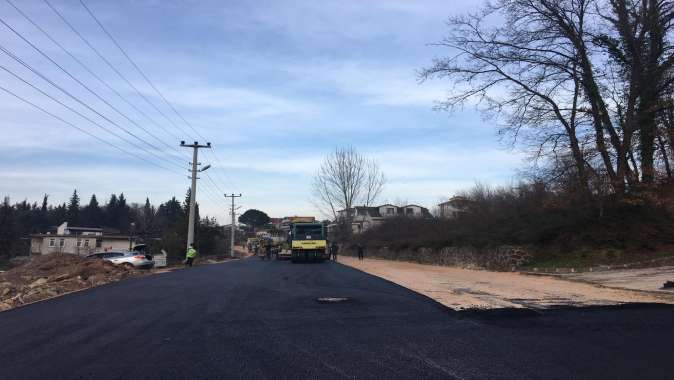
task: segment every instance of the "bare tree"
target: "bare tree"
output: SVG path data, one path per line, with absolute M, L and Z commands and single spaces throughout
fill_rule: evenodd
M 314 178 L 313 183 L 314 203 L 324 214 L 329 215 L 336 219 L 340 210 L 348 210 L 357 205 L 371 206 L 381 194 L 386 179 L 375 160 L 366 158 L 351 147 L 346 148 L 338 148 L 325 158 Z
M 450 57 L 437 59 L 420 74 L 421 79 L 448 78 L 455 84 L 450 96 L 440 105 L 448 110 L 472 101 L 504 123 L 499 132 L 513 143 L 523 144 L 536 160 L 545 159 L 568 177 L 576 178 L 578 185 L 589 194 L 593 182 L 589 178 L 599 173 L 608 176 L 614 192 L 620 194 L 635 188 L 640 183 L 651 184 L 655 179 L 654 156 L 657 148 L 666 161 L 669 142 L 666 138 L 658 138 L 658 115 L 674 106 L 666 98 L 672 91 L 674 57 L 673 32 L 674 2 L 670 0 L 496 0 L 487 4 L 480 13 L 454 17 L 449 20 L 451 34 L 439 44 L 454 51 Z

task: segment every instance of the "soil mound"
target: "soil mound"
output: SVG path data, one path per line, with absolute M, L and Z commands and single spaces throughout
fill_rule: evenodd
M 116 265 L 97 258 L 88 258 L 67 254 L 56 255 L 56 254 L 32 257 L 24 263 L 5 272 L 0 274 L 0 311 L 23 305 L 43 299 L 54 297 L 60 294 L 113 282 L 138 274 L 139 270 Z

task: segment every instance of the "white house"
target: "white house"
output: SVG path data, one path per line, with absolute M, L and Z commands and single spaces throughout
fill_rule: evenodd
M 89 227 L 70 227 L 66 221 L 53 230 L 43 234 L 31 234 L 31 254 L 41 254 L 64 253 L 83 255 L 101 251 L 124 250 L 136 244 L 136 240 L 133 236 L 113 234 L 104 234 L 103 228 Z
M 351 224 L 352 232 L 356 234 L 361 233 L 369 229 L 377 226 L 383 223 L 385 219 L 396 217 L 430 217 L 430 212 L 424 207 L 412 204 L 403 206 L 398 206 L 390 204 L 386 204 L 373 207 L 361 206 L 357 206 L 347 210 L 339 210 L 336 222 L 327 227 L 332 229 L 337 227 L 339 221 L 344 221 L 348 216 L 351 220 Z
M 451 219 L 459 216 L 463 213 L 467 212 L 471 201 L 464 197 L 458 196 L 454 196 L 447 201 L 439 204 L 438 206 L 439 212 L 439 217 Z

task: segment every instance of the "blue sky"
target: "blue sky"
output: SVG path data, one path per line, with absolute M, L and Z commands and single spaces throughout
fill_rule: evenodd
M 377 159 L 388 179 L 381 201 L 405 200 L 432 208 L 438 201 L 475 183 L 504 184 L 513 180 L 523 158 L 499 145 L 492 122 L 485 122 L 474 108 L 451 114 L 433 110 L 434 102 L 443 98 L 450 83 L 439 81 L 418 84 L 415 71 L 429 64 L 432 58 L 449 53 L 430 44 L 446 35 L 446 17 L 475 9 L 477 2 L 439 1 L 150 1 L 84 1 L 163 94 L 196 129 L 213 144 L 220 163 L 210 154 L 202 151 L 200 161 L 214 165 L 208 172 L 214 183 L 202 176 L 197 194 L 203 213 L 226 222 L 227 208 L 221 192 L 242 192 L 242 208 L 258 208 L 274 216 L 317 213 L 311 202 L 311 178 L 322 158 L 336 147 L 352 145 L 366 155 Z M 93 193 L 104 200 L 113 192 L 124 192 L 129 200 L 141 203 L 147 196 L 155 205 L 175 195 L 182 198 L 189 183 L 186 170 L 189 152 L 164 146 L 178 144 L 173 135 L 192 142 L 197 136 L 173 113 L 100 30 L 77 0 L 49 0 L 94 46 L 179 128 L 163 117 L 115 74 L 41 1 L 13 1 L 26 14 L 140 110 L 150 116 L 148 120 L 85 71 L 5 2 L 0 2 L 0 17 L 133 121 L 160 139 L 154 139 L 87 91 L 0 24 L 0 43 L 33 67 L 113 121 L 158 147 L 154 154 L 175 162 L 170 172 L 120 152 L 0 92 L 0 193 L 15 200 L 39 200 L 46 192 L 54 202 L 66 201 L 75 187 L 85 200 Z M 131 150 L 136 149 L 53 102 L 0 70 L 0 84 L 106 141 Z M 49 85 L 1 52 L 0 63 L 104 126 L 116 128 Z M 158 160 L 139 150 L 148 160 Z

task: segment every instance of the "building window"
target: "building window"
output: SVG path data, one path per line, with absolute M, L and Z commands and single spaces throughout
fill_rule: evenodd
M 78 238 L 77 241 L 77 245 L 78 249 L 80 247 L 82 247 L 82 239 Z
M 412 208 L 407 208 L 406 211 L 407 214 L 410 215 L 414 214 L 414 209 Z
M 49 247 L 54 247 L 55 245 L 55 240 L 56 239 L 52 238 L 50 239 L 49 240 Z
M 389 215 L 393 215 L 395 213 L 395 209 L 393 208 L 387 208 L 386 213 Z
M 59 238 L 59 247 L 64 247 L 65 245 L 65 239 L 61 238 L 60 240 Z
M 85 239 L 87 240 L 84 240 L 84 247 L 87 248 L 89 247 L 89 239 Z
M 96 248 L 101 248 L 102 246 L 102 239 L 97 239 L 96 242 Z

